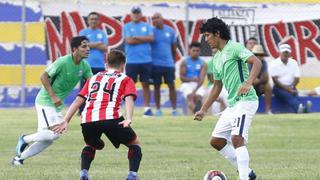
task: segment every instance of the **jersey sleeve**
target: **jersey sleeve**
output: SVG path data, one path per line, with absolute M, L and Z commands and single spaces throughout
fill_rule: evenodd
M 216 67 L 214 63 L 212 63 L 212 68 L 212 72 L 214 80 L 221 80 L 221 76 Z M 212 62 L 214 62 L 215 61 L 213 57 L 213 59 Z
M 85 29 L 84 29 L 79 32 L 79 36 L 86 36 Z
M 87 99 L 89 91 L 89 83 L 90 79 L 88 79 L 85 84 L 81 90 L 78 94 L 78 96 L 83 97 L 81 98 Z
M 62 60 L 57 59 L 55 62 L 48 66 L 46 70 L 45 70 L 51 78 L 55 76 L 60 73 L 63 65 Z
M 245 48 L 242 44 L 238 44 L 240 45 L 236 46 L 235 51 L 236 54 L 235 55 L 240 59 L 242 60 L 240 61 L 246 62 L 247 60 L 250 56 L 253 56 L 253 53 L 249 50 Z
M 135 101 L 137 97 L 137 93 L 135 85 L 132 79 L 128 77 L 127 78 L 127 79 L 125 87 L 123 99 L 128 96 L 133 96 L 133 97 Z

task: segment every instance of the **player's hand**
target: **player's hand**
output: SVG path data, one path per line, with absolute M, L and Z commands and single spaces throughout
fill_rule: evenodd
M 205 114 L 205 112 L 204 112 L 200 110 L 201 111 L 196 112 L 194 118 L 194 120 L 201 121 L 203 118 Z
M 249 93 L 251 86 L 250 84 L 246 84 L 241 86 L 240 87 L 238 90 L 238 95 L 247 95 Z
M 68 123 L 67 121 L 63 121 L 60 123 L 55 125 L 50 128 L 53 132 L 57 134 L 61 134 L 67 132 L 68 127 Z
M 119 125 L 123 125 L 123 127 L 129 127 L 129 126 L 131 123 L 131 119 L 126 119 L 124 120 L 120 122 L 119 121 Z
M 53 102 L 56 107 L 59 107 L 62 103 L 59 97 L 55 96 L 53 96 L 52 99 Z

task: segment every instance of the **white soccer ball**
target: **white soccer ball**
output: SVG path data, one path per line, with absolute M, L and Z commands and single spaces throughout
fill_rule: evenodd
M 227 180 L 227 178 L 225 174 L 221 171 L 217 170 L 211 170 L 207 172 L 204 177 L 203 180 Z

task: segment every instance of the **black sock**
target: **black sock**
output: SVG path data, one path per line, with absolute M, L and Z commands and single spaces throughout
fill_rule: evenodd
M 133 145 L 129 146 L 128 154 L 129 164 L 129 170 L 134 172 L 138 172 L 138 170 L 140 165 L 141 157 L 142 159 L 142 154 L 140 146 L 136 145 Z
M 89 146 L 85 146 L 82 151 L 81 158 L 81 170 L 84 169 L 89 170 L 91 163 L 94 159 L 96 150 Z

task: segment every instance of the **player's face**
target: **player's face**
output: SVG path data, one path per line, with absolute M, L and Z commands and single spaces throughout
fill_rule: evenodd
M 190 57 L 194 59 L 198 58 L 200 54 L 200 48 L 198 47 L 193 47 L 191 48 L 189 54 L 190 52 Z
M 88 41 L 87 40 L 83 40 L 85 41 L 82 41 L 80 46 L 76 49 L 78 55 L 82 58 L 87 58 L 89 54 L 89 51 L 90 49 L 88 45 Z
M 94 14 L 93 14 L 88 17 L 88 21 L 89 27 L 94 28 L 96 28 L 98 26 L 99 22 L 99 16 Z
M 291 53 L 289 52 L 283 52 L 281 53 L 280 54 L 280 58 L 283 62 L 287 62 L 289 58 L 291 55 Z
M 213 49 L 218 47 L 218 35 L 216 34 L 211 33 L 207 32 L 204 33 L 205 39 L 205 40 L 207 43 L 211 48 L 212 49 Z
M 163 20 L 161 16 L 162 15 L 156 14 L 152 16 L 152 19 L 153 25 L 157 27 L 157 26 L 161 26 L 163 24 Z
M 132 21 L 137 22 L 139 22 L 142 16 L 142 13 L 137 13 L 139 12 L 135 13 L 131 13 L 131 15 Z

